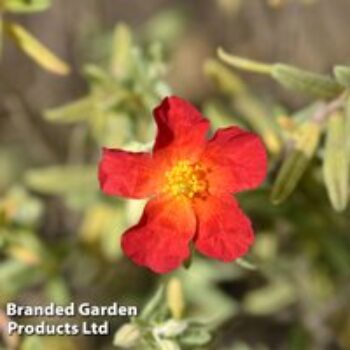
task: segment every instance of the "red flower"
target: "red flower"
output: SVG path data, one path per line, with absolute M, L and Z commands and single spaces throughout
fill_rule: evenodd
M 153 153 L 129 152 L 113 149 L 104 149 L 99 168 L 99 179 L 102 190 L 107 194 L 132 198 L 143 198 L 150 197 L 139 223 L 125 232 L 122 238 L 122 247 L 126 255 L 137 264 L 145 266 L 159 273 L 165 273 L 176 268 L 190 256 L 189 244 L 192 240 L 198 251 L 207 256 L 227 262 L 231 261 L 245 254 L 253 241 L 254 236 L 250 221 L 244 214 L 231 194 L 258 187 L 265 178 L 267 167 L 266 151 L 261 141 L 255 134 L 233 127 L 218 130 L 210 140 L 206 139 L 209 123 L 192 105 L 178 97 L 168 97 L 153 111 L 158 130 Z

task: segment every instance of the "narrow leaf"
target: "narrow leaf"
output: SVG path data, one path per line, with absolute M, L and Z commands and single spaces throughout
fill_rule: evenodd
M 347 142 L 346 146 L 347 150 L 347 156 L 349 164 L 350 162 L 350 136 L 349 138 L 350 132 L 350 95 L 348 95 L 345 104 L 345 110 L 346 124 L 345 126 L 347 138 Z
M 286 88 L 313 97 L 325 99 L 329 99 L 337 96 L 343 91 L 343 87 L 334 80 L 328 76 L 323 75 L 307 71 L 291 66 L 284 64 L 274 64 L 271 73 L 273 78 Z
M 40 336 L 32 335 L 33 336 L 29 336 L 25 337 L 23 342 L 20 348 L 20 350 L 44 350 L 44 345 Z
M 279 136 L 277 132 L 277 126 L 275 120 L 271 117 L 263 104 L 257 99 L 253 96 L 247 95 L 240 95 L 235 101 L 235 108 L 241 113 L 243 118 L 247 121 L 256 132 L 261 136 L 269 151 L 274 154 L 279 154 L 281 150 L 281 141 Z
M 50 0 L 4 0 L 4 5 L 5 11 L 13 12 L 18 13 L 26 13 L 37 12 L 46 10 L 50 6 L 52 1 Z
M 66 63 L 56 56 L 47 48 L 42 44 L 23 27 L 17 24 L 10 22 L 4 22 L 4 29 L 7 34 L 12 38 L 18 47 L 22 50 L 38 64 L 45 69 L 53 73 L 63 75 L 67 75 L 70 71 L 70 67 Z
M 149 320 L 157 310 L 161 307 L 165 300 L 164 286 L 162 284 L 157 290 L 153 297 L 150 300 L 146 305 L 140 315 L 140 319 L 145 320 Z
M 122 23 L 117 25 L 114 31 L 113 37 L 112 50 L 111 69 L 115 76 L 121 77 L 125 77 L 129 71 L 130 67 L 131 59 L 131 51 L 133 43 L 132 33 L 127 25 Z
M 279 63 L 275 64 L 266 64 L 228 54 L 223 49 L 218 48 L 218 57 L 226 63 L 239 69 L 262 74 L 268 74 L 282 85 L 288 89 L 308 95 L 312 97 L 327 99 L 333 98 L 341 93 L 344 89 L 338 82 L 327 76 L 311 72 L 288 65 Z
M 137 324 L 131 323 L 127 323 L 123 325 L 122 325 L 115 334 L 114 336 L 113 345 L 119 347 L 126 349 L 133 348 L 138 345 L 141 339 L 142 334 Z
M 181 350 L 179 346 L 176 342 L 172 340 L 164 339 L 165 340 L 160 340 L 158 341 L 158 345 L 160 350 Z
M 3 28 L 4 24 L 3 17 L 4 16 L 0 15 L 0 61 L 2 57 L 3 47 L 3 30 L 4 32 Z M 0 12 L 1 10 L 1 5 L 2 7 L 1 3 L 1 0 L 0 1 Z
M 320 125 L 310 121 L 300 126 L 300 133 L 297 137 L 297 139 L 292 149 L 285 159 L 277 176 L 277 178 L 273 187 L 271 197 L 271 201 L 275 204 L 279 204 L 285 200 L 294 190 L 299 182 L 315 152 L 319 143 L 320 135 Z
M 211 340 L 212 338 L 209 332 L 203 329 L 189 329 L 182 337 L 181 335 L 180 341 L 182 345 L 190 347 L 195 347 L 207 345 Z
M 324 179 L 330 200 L 334 209 L 339 212 L 345 210 L 347 205 L 349 196 L 348 192 L 349 174 L 349 168 L 346 145 L 347 141 L 345 124 L 346 122 L 344 113 L 337 112 L 329 117 L 327 128 L 327 135 L 325 149 L 323 168 Z
M 347 88 L 350 88 L 350 66 L 336 66 L 334 69 L 334 74 L 338 83 Z
M 237 95 L 242 93 L 246 91 L 246 87 L 243 81 L 237 76 L 228 68 L 216 60 L 210 59 L 205 62 L 204 67 L 204 72 L 219 88 L 222 92 L 231 96 Z
M 47 282 L 45 290 L 47 298 L 51 301 L 59 305 L 67 305 L 71 299 L 70 292 L 66 283 L 64 279 L 60 276 L 56 276 L 54 277 L 53 277 Z
M 75 101 L 67 104 L 63 106 L 47 110 L 44 112 L 44 116 L 48 121 L 58 123 L 73 123 L 88 119 L 94 117 L 95 103 L 94 98 L 90 96 L 87 96 Z
M 244 258 L 239 258 L 235 260 L 235 263 L 244 269 L 253 271 L 257 270 L 257 266 L 253 263 Z
M 34 169 L 26 172 L 24 180 L 29 188 L 43 194 L 52 195 L 64 195 L 76 193 L 90 192 L 96 189 L 97 191 L 97 182 L 95 174 L 96 169 L 92 166 L 73 165 L 71 166 L 51 166 L 46 168 Z
M 228 54 L 221 48 L 219 48 L 217 53 L 219 58 L 226 63 L 236 68 L 247 71 L 252 72 L 264 74 L 271 74 L 273 67 L 273 65 L 265 64 L 255 61 Z

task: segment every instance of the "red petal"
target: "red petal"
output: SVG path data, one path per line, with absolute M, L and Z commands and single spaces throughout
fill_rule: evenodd
M 168 148 L 168 146 L 172 146 L 171 151 L 175 153 L 178 158 L 185 157 L 187 158 L 195 153 L 197 154 L 201 152 L 206 142 L 206 137 L 209 127 L 209 122 L 200 113 L 197 109 L 183 99 L 174 96 L 166 98 L 163 101 L 154 111 L 154 115 L 158 130 L 154 150 L 156 152 L 162 149 Z
M 243 190 L 256 188 L 262 183 L 265 178 L 267 170 L 267 157 L 265 148 L 259 137 L 253 133 L 247 132 L 237 127 L 231 127 L 223 129 L 219 129 L 208 143 L 206 148 L 202 156 L 202 161 L 208 165 L 211 171 L 208 178 L 212 192 L 238 192 Z
M 157 185 L 156 175 L 152 173 L 152 162 L 151 155 L 146 153 L 136 153 L 113 149 L 109 149 L 103 148 L 103 155 L 99 165 L 99 180 L 101 188 L 106 194 L 111 195 L 122 196 L 130 198 L 145 198 L 155 193 Z
M 229 195 L 219 197 L 209 196 L 204 200 L 198 200 L 195 204 L 195 209 L 198 219 L 198 235 L 196 241 L 196 248 L 205 255 L 227 262 L 231 261 L 245 254 L 252 243 L 254 239 L 254 235 L 250 221 L 243 213 L 235 199 Z
M 187 201 L 175 200 L 171 200 L 159 197 L 148 202 L 146 206 L 142 217 L 139 223 L 125 232 L 122 238 L 122 247 L 126 255 L 137 264 L 145 266 L 158 273 L 166 273 L 178 267 L 190 254 L 189 247 L 189 243 L 195 234 L 196 221 L 193 209 Z

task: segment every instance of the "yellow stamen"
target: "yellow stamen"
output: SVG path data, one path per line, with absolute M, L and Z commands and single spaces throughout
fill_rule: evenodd
M 199 163 L 192 163 L 186 160 L 181 160 L 176 163 L 170 170 L 165 173 L 166 181 L 165 192 L 177 198 L 181 197 L 185 197 L 191 199 L 198 197 L 204 197 L 208 190 L 208 182 L 206 178 L 206 169 Z

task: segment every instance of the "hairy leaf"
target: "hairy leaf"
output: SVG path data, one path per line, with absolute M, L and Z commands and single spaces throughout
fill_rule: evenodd
M 49 8 L 52 2 L 51 0 L 4 0 L 4 7 L 5 11 L 13 12 L 18 13 L 27 13 L 43 11 Z
M 341 93 L 343 89 L 337 82 L 328 76 L 315 73 L 284 64 L 274 64 L 271 74 L 273 78 L 279 82 L 280 84 L 289 89 L 313 97 L 325 99 L 329 99 L 335 97 Z
M 70 68 L 67 63 L 66 63 L 59 58 L 46 47 L 41 43 L 31 34 L 23 27 L 17 24 L 10 22 L 4 22 L 4 29 L 7 34 L 13 39 L 17 46 L 36 62 L 39 65 L 43 68 L 53 73 L 62 75 L 66 75 L 70 72 Z
M 329 118 L 327 128 L 327 134 L 324 158 L 323 169 L 324 178 L 329 198 L 334 209 L 338 211 L 344 211 L 347 205 L 349 196 L 348 192 L 349 174 L 349 166 L 347 150 L 346 146 L 347 138 L 345 124 L 345 115 L 340 112 L 336 112 Z
M 278 174 L 272 190 L 271 199 L 274 204 L 279 204 L 289 197 L 289 196 L 294 190 L 299 182 L 315 152 L 319 143 L 320 135 L 320 126 L 311 121 L 304 124 L 300 127 L 300 132 L 292 149 L 285 159 Z
M 347 88 L 350 88 L 350 66 L 336 66 L 334 69 L 334 74 L 336 78 L 337 81 L 343 86 Z

